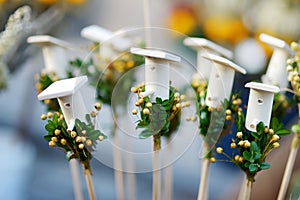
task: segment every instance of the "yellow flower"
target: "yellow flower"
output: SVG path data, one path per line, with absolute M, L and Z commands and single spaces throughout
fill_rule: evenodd
M 214 15 L 209 17 L 204 21 L 203 28 L 204 34 L 211 40 L 224 43 L 224 42 L 228 43 L 235 44 L 241 41 L 246 38 L 249 34 L 248 31 L 241 20 L 241 19 L 237 18 L 222 16 L 223 15 L 218 16 Z
M 66 0 L 67 3 L 75 4 L 79 5 L 85 3 L 85 0 Z
M 0 4 L 4 4 L 6 1 L 7 0 L 0 0 Z
M 197 20 L 195 15 L 192 11 L 192 9 L 186 6 L 177 6 L 179 7 L 175 7 L 169 18 L 167 23 L 169 28 L 176 31 L 180 32 L 187 35 L 191 34 L 196 28 L 197 26 Z
M 38 0 L 39 3 L 47 5 L 51 5 L 57 3 L 57 0 Z M 0 0 L 0 1 L 1 1 L 2 0 Z

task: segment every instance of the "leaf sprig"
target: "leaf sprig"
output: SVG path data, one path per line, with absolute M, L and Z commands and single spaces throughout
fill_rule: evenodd
M 48 134 L 44 136 L 44 139 L 49 142 L 49 147 L 56 147 L 62 150 L 66 153 L 67 159 L 69 160 L 73 158 L 78 159 L 83 165 L 87 169 L 91 170 L 90 165 L 90 160 L 93 158 L 91 153 L 94 149 L 97 143 L 97 141 L 101 141 L 107 138 L 100 130 L 95 130 L 90 116 L 88 113 L 86 116 L 87 123 L 83 122 L 78 119 L 75 120 L 75 126 L 72 131 L 68 131 L 66 122 L 65 122 L 63 114 L 57 112 L 53 113 L 55 114 L 48 113 L 47 118 L 43 118 L 44 120 L 48 118 L 47 124 L 46 123 L 45 128 Z

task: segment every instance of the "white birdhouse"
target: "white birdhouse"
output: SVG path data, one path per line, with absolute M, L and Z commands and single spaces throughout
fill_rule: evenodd
M 66 76 L 66 67 L 68 63 L 68 60 L 66 56 L 66 50 L 69 49 L 73 49 L 74 47 L 73 45 L 69 43 L 59 39 L 53 37 L 48 35 L 37 35 L 35 36 L 31 36 L 26 39 L 28 43 L 40 45 L 42 49 L 45 66 L 46 71 L 49 72 L 54 72 L 61 78 Z
M 92 25 L 82 29 L 81 34 L 81 36 L 91 41 L 100 43 L 100 55 L 106 58 L 110 58 L 112 59 L 119 55 L 120 52 L 123 52 L 129 49 L 132 45 L 132 41 L 119 35 L 121 33 L 119 32 L 112 32 L 102 27 L 94 25 Z
M 274 93 L 278 93 L 280 90 L 277 86 L 261 83 L 254 82 L 250 82 L 245 85 L 245 87 L 250 88 L 250 92 L 248 102 L 246 118 L 246 127 L 248 130 L 256 132 L 256 127 L 259 122 L 263 122 L 265 126 L 269 126 L 270 121 L 271 117 L 274 94 Z
M 229 100 L 231 92 L 233 86 L 235 71 L 239 72 L 243 74 L 246 74 L 246 70 L 225 58 L 212 54 L 204 54 L 203 57 L 213 62 L 211 73 L 209 78 L 208 85 L 206 100 L 205 101 L 208 106 L 215 108 L 221 105 L 225 98 Z
M 86 121 L 85 115 L 89 113 L 85 107 L 85 103 L 80 91 L 80 88 L 86 84 L 88 80 L 87 76 L 81 76 L 73 78 L 66 79 L 54 82 L 51 85 L 38 95 L 38 100 L 43 100 L 57 98 L 65 119 L 68 126 L 68 130 L 73 130 L 75 123 L 75 119 L 78 119 L 82 121 Z
M 189 37 L 185 39 L 184 39 L 183 43 L 187 46 L 189 46 L 197 51 L 197 69 L 199 74 L 200 72 L 201 77 L 207 80 L 208 80 L 211 72 L 211 68 L 212 62 L 202 57 L 201 55 L 208 53 L 218 55 L 231 59 L 233 58 L 233 53 L 229 50 L 213 42 L 203 38 Z
M 145 92 L 140 94 L 143 96 L 150 96 L 152 101 L 159 97 L 163 99 L 169 99 L 169 92 L 170 70 L 170 66 L 171 62 L 180 62 L 181 58 L 178 56 L 159 50 L 153 50 L 137 48 L 131 48 L 130 52 L 145 57 Z
M 294 54 L 289 45 L 284 41 L 266 34 L 260 34 L 260 40 L 274 48 L 273 53 L 269 62 L 266 74 L 262 76 L 262 81 L 263 83 L 275 85 L 280 87 L 281 88 L 286 88 L 288 85 L 288 73 L 286 69 L 286 62 L 288 58 Z

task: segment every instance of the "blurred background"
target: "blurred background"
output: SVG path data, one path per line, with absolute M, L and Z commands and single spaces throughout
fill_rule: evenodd
M 144 26 L 143 0 L 112 0 L 108 1 L 100 0 L 0 0 L 0 34 L 0 142 L 1 159 L 0 172 L 0 196 L 4 199 L 14 200 L 27 199 L 74 199 L 70 171 L 64 154 L 57 150 L 49 148 L 47 142 L 42 139 L 45 134 L 44 123 L 40 119 L 40 115 L 46 112 L 45 108 L 37 99 L 36 95 L 34 75 L 44 67 L 41 49 L 25 42 L 29 35 L 46 34 L 65 40 L 78 46 L 86 46 L 91 43 L 80 36 L 80 31 L 85 27 L 94 24 L 115 31 L 128 28 Z M 245 68 L 248 72 L 247 76 L 236 75 L 234 90 L 240 90 L 247 81 L 258 80 L 265 71 L 273 50 L 258 40 L 259 33 L 266 33 L 284 40 L 289 44 L 300 39 L 300 0 L 226 0 L 168 0 L 164 1 L 150 0 L 150 8 L 151 26 L 165 28 L 169 38 L 163 46 L 172 52 L 178 52 L 195 66 L 196 62 L 196 52 L 182 44 L 183 36 L 204 37 L 229 49 L 234 52 L 234 62 Z M 186 151 L 173 163 L 174 199 L 196 199 L 200 177 L 201 160 L 198 155 L 201 148 L 201 137 L 193 137 Z M 229 163 L 218 162 L 210 167 L 210 199 L 233 199 L 238 192 L 243 176 L 241 171 Z M 253 191 L 253 198 L 275 199 L 282 176 L 284 163 L 279 160 L 286 160 L 290 139 L 288 136 L 283 142 L 282 148 L 271 154 L 270 162 L 279 166 L 272 171 L 273 166 L 257 179 L 257 185 Z M 93 158 L 92 163 L 94 184 L 97 198 L 102 199 L 116 199 L 113 168 Z M 150 172 L 136 174 L 137 188 L 137 199 L 151 199 L 152 176 Z M 9 17 L 15 10 L 24 5 L 29 5 L 31 9 L 31 17 L 21 19 L 22 23 L 14 27 L 8 21 Z M 290 189 L 293 199 L 299 198 L 300 188 L 299 174 L 296 169 Z M 287 128 L 297 120 L 296 112 L 292 109 L 284 119 Z M 80 56 L 80 51 L 68 53 L 70 59 Z M 87 190 L 83 180 L 85 199 L 88 199 Z M 4 34 L 6 27 L 13 27 L 12 31 Z M 247 90 L 243 95 L 247 97 Z

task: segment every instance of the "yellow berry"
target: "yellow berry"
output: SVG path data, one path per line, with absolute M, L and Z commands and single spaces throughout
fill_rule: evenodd
M 196 116 L 193 116 L 189 119 L 192 119 L 190 120 L 194 122 L 198 119 L 197 118 Z
M 249 141 L 244 141 L 244 147 L 246 148 L 250 148 L 251 144 Z
M 180 98 L 181 101 L 183 101 L 187 98 L 186 97 L 185 95 L 181 95 Z
M 42 113 L 41 118 L 42 120 L 46 120 L 47 119 L 47 115 L 43 114 Z
M 66 145 L 67 141 L 65 139 L 61 139 L 60 142 L 62 145 Z
M 104 138 L 101 134 L 98 138 L 101 142 Z
M 175 105 L 177 109 L 181 109 L 182 108 L 182 104 L 180 103 L 178 103 Z
M 52 137 L 51 140 L 52 141 L 56 143 L 58 141 L 57 137 Z
M 132 109 L 132 114 L 135 115 L 139 112 L 135 109 Z
M 92 142 L 89 138 L 86 142 L 87 147 L 88 146 L 91 146 L 92 144 Z
M 61 131 L 62 130 L 56 129 L 55 129 L 54 133 L 56 136 L 60 135 Z
M 136 93 L 138 92 L 138 88 L 134 87 L 132 87 L 131 90 L 131 92 Z
M 227 109 L 226 111 L 226 115 L 231 115 L 232 113 L 230 109 Z
M 142 98 L 141 98 L 138 100 L 139 104 L 143 104 L 144 103 L 144 99 Z
M 143 114 L 148 115 L 150 112 L 151 111 L 147 108 L 144 108 L 143 110 Z
M 245 161 L 244 160 L 244 158 L 243 157 L 239 157 L 238 161 L 241 162 Z
M 140 102 L 139 104 L 138 100 L 135 104 L 136 106 L 140 106 Z
M 78 143 L 82 142 L 81 141 L 81 137 L 79 136 L 77 136 L 75 141 Z
M 274 134 L 274 130 L 273 129 L 269 129 L 269 134 L 272 135 Z
M 78 145 L 79 149 L 84 149 L 84 143 L 83 145 L 82 143 Z
M 180 97 L 180 93 L 176 92 L 174 95 L 175 98 L 179 98 Z
M 82 142 L 86 142 L 86 137 L 82 136 L 81 139 Z
M 78 135 L 77 134 L 75 131 L 71 131 L 71 137 L 74 138 Z
M 57 144 L 55 142 L 51 140 L 50 142 L 49 140 L 49 147 L 53 147 Z
M 53 113 L 52 112 L 48 112 L 47 115 L 48 118 L 52 118 L 53 117 Z
M 97 102 L 97 104 L 96 102 L 94 106 L 97 111 L 101 110 L 102 106 L 100 102 Z
M 234 149 L 235 147 L 236 149 L 236 143 L 232 142 L 230 145 L 230 148 Z
M 280 146 L 281 145 L 277 142 L 274 142 L 273 144 L 273 148 L 279 148 Z
M 269 131 L 270 130 L 266 127 L 265 126 L 264 133 L 268 133 Z
M 241 132 L 237 132 L 236 137 L 240 139 L 243 137 L 243 133 Z
M 276 142 L 281 138 L 276 134 L 274 134 L 272 137 L 272 141 Z
M 225 117 L 226 121 L 230 121 L 232 119 L 231 115 L 228 115 Z
M 215 163 L 216 162 L 216 158 L 215 157 L 211 157 L 210 160 L 211 163 Z
M 237 154 L 234 158 L 235 161 L 239 161 L 240 156 L 238 155 Z
M 216 151 L 218 154 L 222 154 L 223 152 L 223 148 L 222 147 L 218 147 L 217 149 L 216 147 Z
M 238 145 L 240 146 L 244 146 L 245 141 L 244 143 L 244 141 L 239 141 Z
M 191 121 L 191 117 L 186 117 L 186 121 Z
M 152 108 L 152 103 L 151 102 L 147 102 L 146 105 L 146 107 L 150 108 L 151 106 Z
M 84 135 L 87 133 L 86 130 L 82 130 L 81 134 L 82 133 Z
M 91 117 L 95 118 L 97 115 L 98 114 L 94 111 L 93 111 L 90 113 Z

